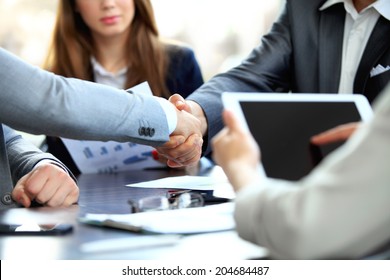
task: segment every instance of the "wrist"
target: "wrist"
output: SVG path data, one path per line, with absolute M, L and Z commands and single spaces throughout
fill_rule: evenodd
M 249 185 L 250 185 L 256 182 L 256 181 L 260 181 L 261 177 L 258 171 L 258 168 L 248 164 L 243 164 L 240 162 L 231 162 L 231 163 L 224 167 L 225 172 L 227 176 L 235 191 L 237 192 Z

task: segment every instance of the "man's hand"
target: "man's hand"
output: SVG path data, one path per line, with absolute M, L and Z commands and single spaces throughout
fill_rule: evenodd
M 169 100 L 178 110 L 183 111 L 183 110 L 188 112 L 192 114 L 192 109 L 189 103 L 187 103 L 185 99 L 180 95 L 178 94 L 173 94 L 169 99 Z
M 156 148 L 156 149 L 160 155 L 168 159 L 167 162 L 168 166 L 175 168 L 196 165 L 199 161 L 202 153 L 203 137 L 203 130 L 206 130 L 204 124 L 194 112 L 198 112 L 199 109 L 203 112 L 198 105 L 194 102 L 186 101 L 179 95 L 175 94 L 168 100 L 178 109 L 178 122 L 176 130 L 170 135 L 170 140 L 162 146 Z M 205 119 L 204 115 L 202 119 Z
M 174 101 L 170 100 L 177 112 L 177 125 L 175 130 L 171 135 L 169 141 L 160 147 L 156 147 L 157 152 L 163 157 L 167 158 L 167 165 L 174 168 L 196 165 L 199 162 L 202 152 L 203 139 L 201 129 L 201 124 L 200 120 L 193 116 L 189 107 L 187 107 L 186 103 L 182 97 L 176 94 L 177 100 Z M 174 103 L 176 103 L 181 110 L 177 109 Z
M 311 143 L 312 143 L 319 146 L 347 140 L 358 128 L 360 124 L 361 123 L 353 122 L 355 123 L 350 123 L 342 125 L 336 127 L 316 135 L 311 138 Z
M 259 147 L 250 133 L 243 130 L 239 124 L 238 121 L 230 111 L 223 111 L 223 117 L 226 127 L 221 131 L 212 139 L 213 153 L 213 157 L 216 163 L 222 167 L 232 185 L 236 191 L 257 180 L 260 181 L 260 177 L 258 171 L 258 167 L 260 159 L 260 152 Z
M 19 180 L 13 190 L 12 195 L 13 199 L 25 207 L 30 207 L 32 201 L 34 200 L 39 203 L 49 207 L 69 206 L 77 202 L 79 195 L 79 189 L 75 182 L 67 172 L 58 166 L 50 163 L 44 163 L 39 165 Z
M 195 102 L 190 100 L 186 100 L 181 96 L 178 94 L 173 94 L 169 99 L 169 100 L 178 110 L 183 111 L 183 110 L 193 115 L 198 119 L 200 120 L 201 124 L 201 131 L 203 137 L 207 132 L 208 126 L 207 120 L 204 113 L 202 107 L 201 109 L 200 105 Z

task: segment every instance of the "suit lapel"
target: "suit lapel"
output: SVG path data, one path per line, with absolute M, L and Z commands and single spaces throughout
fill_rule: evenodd
M 387 39 L 390 33 L 390 24 L 388 20 L 381 16 L 378 21 L 370 37 L 364 52 L 358 68 L 354 83 L 354 92 L 361 93 L 365 92 L 365 88 L 368 80 L 370 76 L 371 69 L 377 65 L 378 61 L 383 53 L 390 48 L 390 40 Z
M 337 93 L 339 85 L 341 68 L 342 52 L 344 30 L 345 18 L 345 10 L 342 4 L 337 4 L 321 12 L 319 31 L 319 90 L 323 93 Z

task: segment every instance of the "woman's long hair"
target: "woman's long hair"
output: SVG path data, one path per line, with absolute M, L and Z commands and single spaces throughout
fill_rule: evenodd
M 127 62 L 128 67 L 126 84 L 125 87 L 128 88 L 145 81 L 148 81 L 155 95 L 168 97 L 170 95 L 166 85 L 166 77 L 168 60 L 164 45 L 160 40 L 153 10 L 150 0 L 134 0 L 135 8 L 135 13 L 126 46 Z M 76 7 L 75 0 L 60 0 L 58 4 L 57 17 L 51 44 L 47 57 L 44 63 L 44 68 L 62 76 L 71 77 L 87 80 L 92 80 L 93 76 L 92 67 L 90 61 L 90 57 L 95 54 L 95 50 L 90 29 L 83 20 L 80 14 L 76 12 Z

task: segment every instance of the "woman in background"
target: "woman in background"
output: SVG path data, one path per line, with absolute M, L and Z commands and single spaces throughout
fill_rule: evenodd
M 185 97 L 204 83 L 199 66 L 193 51 L 187 47 L 164 42 L 160 39 L 151 2 L 150 0 L 100 0 L 96 1 L 84 0 L 60 0 L 58 5 L 57 16 L 51 47 L 45 62 L 44 68 L 62 76 L 79 78 L 120 88 L 129 88 L 145 81 L 149 83 L 154 95 L 168 98 L 174 93 L 180 93 Z M 48 151 L 59 158 L 76 174 L 80 173 L 61 140 L 57 138 L 47 137 Z

